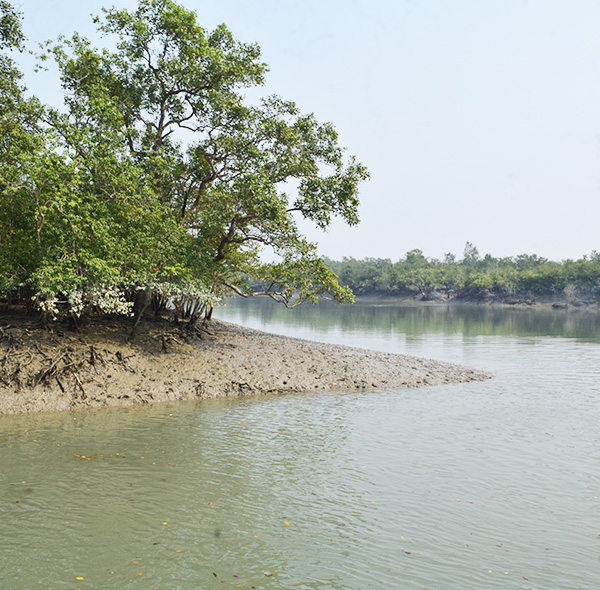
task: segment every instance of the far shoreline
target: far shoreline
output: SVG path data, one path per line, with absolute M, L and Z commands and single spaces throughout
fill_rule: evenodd
M 569 301 L 562 297 L 549 297 L 512 299 L 487 297 L 465 299 L 461 298 L 444 298 L 440 296 L 424 297 L 420 295 L 367 294 L 355 295 L 355 303 L 417 304 L 427 306 L 457 306 L 489 308 L 532 310 L 567 311 L 585 311 L 600 312 L 600 301 L 587 301 L 583 300 Z

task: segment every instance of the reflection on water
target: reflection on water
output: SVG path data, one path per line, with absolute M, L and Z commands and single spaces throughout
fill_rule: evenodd
M 314 394 L 215 401 L 71 414 L 5 417 L 0 419 L 0 569 L 1 589 L 41 588 L 190 589 L 205 588 L 378 589 L 382 588 L 472 590 L 484 588 L 593 589 L 600 578 L 600 434 L 600 355 L 594 314 L 533 314 L 476 308 L 472 315 L 457 308 L 310 307 L 289 313 L 278 307 L 252 303 L 219 309 L 219 317 L 296 335 L 455 360 L 495 371 L 495 380 L 467 385 L 365 394 Z
M 482 305 L 454 304 L 450 305 L 407 302 L 379 302 L 359 301 L 352 305 L 342 305 L 324 300 L 316 305 L 307 304 L 290 310 L 265 298 L 256 298 L 249 300 L 229 299 L 224 302 L 224 306 L 216 309 L 216 315 L 224 319 L 236 318 L 242 323 L 289 326 L 306 326 L 313 330 L 334 329 L 344 333 L 365 331 L 387 334 L 393 333 L 419 336 L 432 333 L 457 334 L 464 336 L 552 336 L 600 341 L 600 313 L 596 308 L 589 309 L 555 310 L 551 309 L 498 307 Z

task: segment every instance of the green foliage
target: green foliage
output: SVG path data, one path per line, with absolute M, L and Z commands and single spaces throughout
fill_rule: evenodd
M 45 168 L 52 165 L 46 145 L 48 139 L 40 126 L 42 110 L 38 100 L 25 98 L 22 76 L 15 63 L 8 55 L 1 54 L 0 59 L 0 291 L 13 288 L 21 284 L 36 265 L 36 219 L 40 220 L 40 211 L 35 205 L 45 198 L 53 175 L 45 175 Z M 0 45 L 9 48 L 19 47 L 22 40 L 18 15 L 7 2 L 0 2 Z
M 21 28 L 21 14 L 6 0 L 0 0 L 0 49 L 7 47 L 11 48 L 22 49 L 24 41 L 24 37 Z
M 352 300 L 351 291 L 339 285 L 337 278 L 300 233 L 296 221 L 302 216 L 325 230 L 336 216 L 351 224 L 358 223 L 358 186 L 369 174 L 353 157 L 346 158 L 331 123 L 319 124 L 313 115 L 303 115 L 294 103 L 273 96 L 252 107 L 244 102 L 243 90 L 262 84 L 266 68 L 257 45 L 238 42 L 224 25 L 209 33 L 197 23 L 196 14 L 171 0 L 140 0 L 135 12 L 111 8 L 95 19 L 101 33 L 116 39 L 113 48 L 100 51 L 79 34 L 46 46 L 43 58 L 56 60 L 65 94 L 64 109 L 49 109 L 24 96 L 20 74 L 8 57 L 2 57 L 0 112 L 0 173 L 0 293 L 29 297 L 48 316 L 64 313 L 77 317 L 95 309 L 128 312 L 136 291 L 152 291 L 158 300 L 189 308 L 198 293 L 207 301 L 232 291 L 245 295 L 255 294 L 249 283 L 266 285 L 264 293 L 288 305 L 315 300 L 317 295 L 328 295 L 339 301 Z M 4 47 L 19 47 L 22 41 L 17 13 L 4 0 L 0 0 L 2 14 L 0 38 Z M 265 249 L 274 261 L 265 263 Z
M 569 289 L 587 293 L 593 298 L 600 298 L 600 256 L 595 252 L 576 261 L 568 260 L 557 263 L 535 255 L 521 255 L 511 258 L 496 258 L 487 253 L 482 259 L 473 244 L 467 243 L 463 259 L 459 260 L 451 253 L 446 254 L 443 262 L 427 259 L 419 249 L 407 252 L 404 258 L 394 263 L 387 259 L 373 259 L 357 260 L 345 257 L 341 262 L 326 260 L 328 266 L 339 275 L 341 284 L 349 287 L 358 294 L 374 294 L 419 296 L 425 299 L 436 298 L 480 299 L 493 298 L 515 300 L 541 296 L 554 296 L 558 294 L 566 294 Z

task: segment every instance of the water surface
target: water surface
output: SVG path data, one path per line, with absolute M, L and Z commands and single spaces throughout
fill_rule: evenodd
M 475 308 L 376 305 L 307 307 L 289 312 L 266 301 L 252 301 L 219 309 L 217 317 L 285 334 L 458 362 L 495 373 L 492 382 L 370 393 L 288 395 L 67 414 L 0 418 L 0 576 L 3 588 L 162 588 L 425 589 L 537 588 L 546 589 L 597 589 L 600 576 L 600 327 L 599 314 Z

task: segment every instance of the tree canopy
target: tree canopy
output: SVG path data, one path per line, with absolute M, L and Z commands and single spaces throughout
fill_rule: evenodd
M 325 230 L 336 217 L 352 225 L 357 223 L 358 187 L 368 176 L 366 169 L 340 147 L 334 127 L 300 111 L 294 103 L 272 95 L 253 105 L 244 97 L 247 89 L 263 85 L 267 66 L 261 60 L 259 45 L 238 42 L 224 24 L 209 32 L 199 25 L 196 14 L 172 0 L 141 0 L 133 12 L 112 7 L 95 20 L 101 33 L 114 41 L 112 48 L 100 50 L 79 34 L 48 43 L 41 57 L 56 62 L 65 96 L 62 108 L 50 108 L 26 96 L 15 62 L 3 54 L 1 63 L 0 138 L 0 293 L 39 308 L 50 317 L 62 313 L 76 317 L 94 309 L 128 313 L 138 291 L 149 291 L 156 300 L 195 309 L 198 301 L 211 302 L 227 293 L 256 294 L 248 285 L 260 283 L 264 293 L 290 306 L 326 294 L 341 302 L 352 299 L 350 289 L 339 286 L 337 278 L 298 229 L 297 220 L 304 217 Z M 6 51 L 23 46 L 19 15 L 6 0 L 0 0 L 0 46 Z
M 600 297 L 600 254 L 594 251 L 578 260 L 551 261 L 536 255 L 522 254 L 514 257 L 496 258 L 489 254 L 481 257 L 476 247 L 467 241 L 462 260 L 450 253 L 446 254 L 443 261 L 426 258 L 420 250 L 411 250 L 396 262 L 386 259 L 372 259 L 356 260 L 352 258 L 345 258 L 341 261 L 326 260 L 327 265 L 338 275 L 341 283 L 361 295 L 394 295 L 435 299 L 481 300 L 488 299 L 512 302 L 529 301 L 542 297 L 569 299 L 576 301 L 598 301 Z

